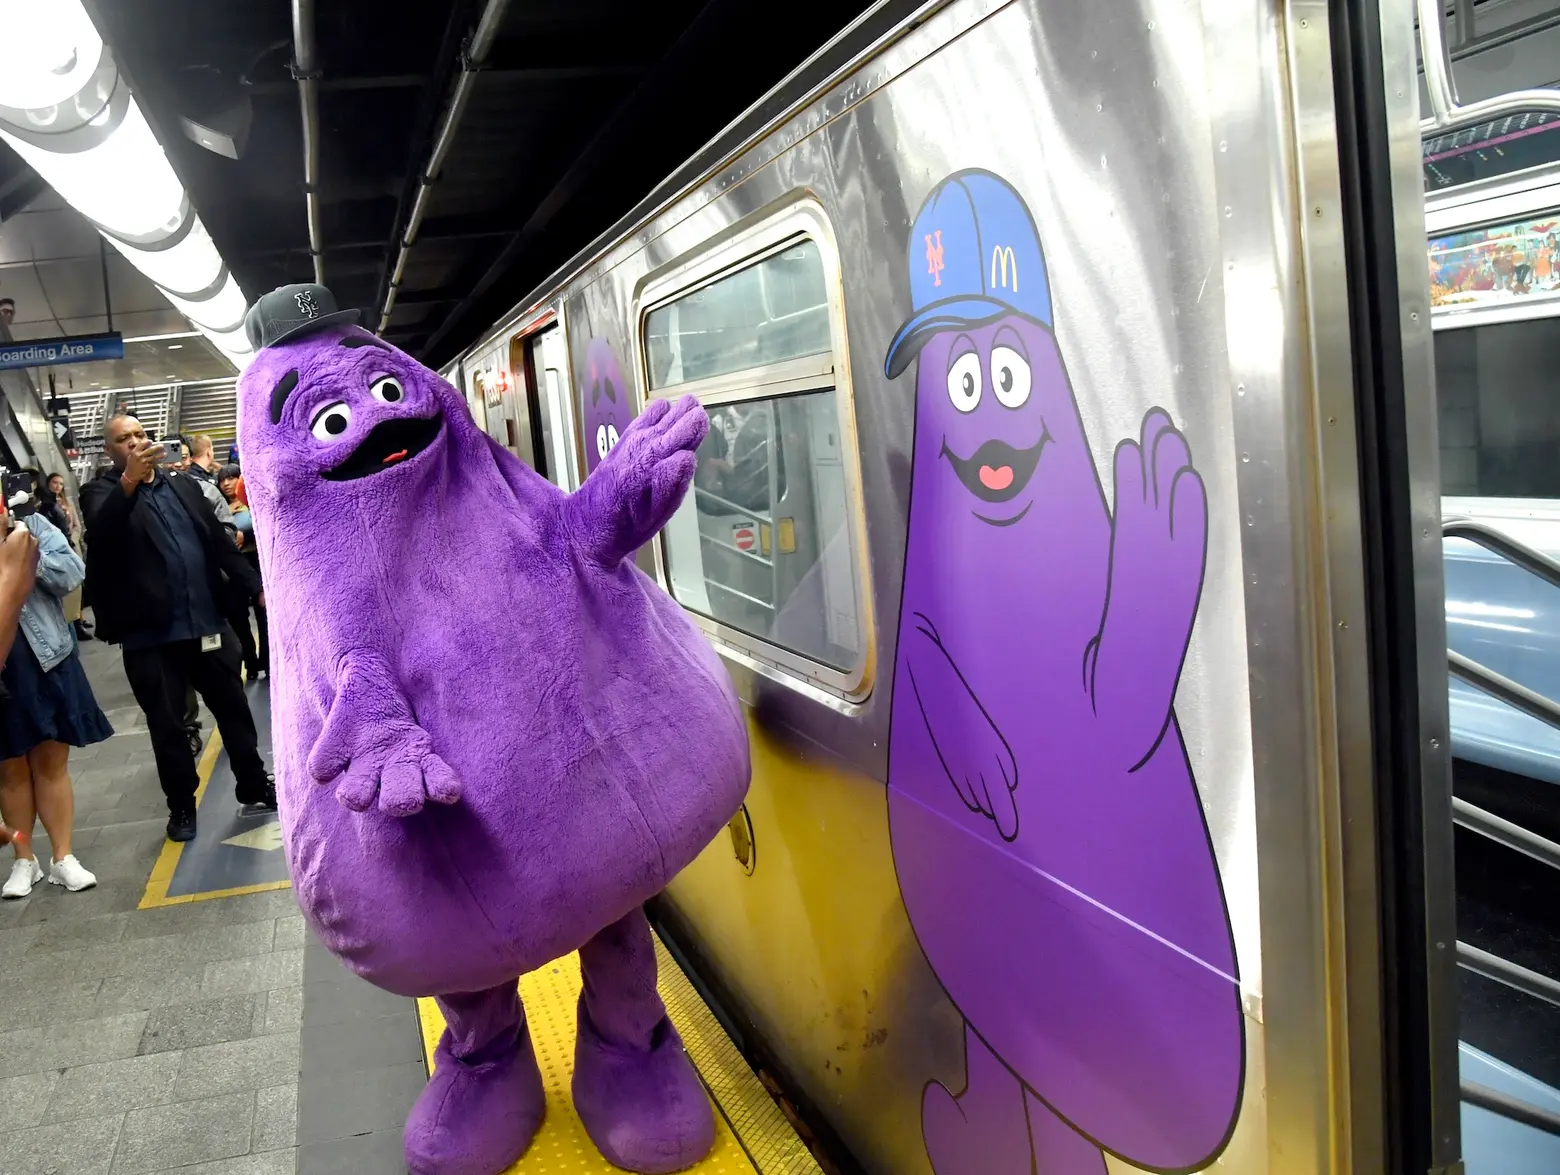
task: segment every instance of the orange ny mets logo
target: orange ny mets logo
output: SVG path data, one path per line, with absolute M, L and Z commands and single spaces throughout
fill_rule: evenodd
M 927 273 L 934 277 L 934 286 L 940 287 L 941 283 L 940 275 L 944 268 L 943 249 L 940 230 L 936 230 L 934 243 L 934 234 L 925 235 L 926 247 L 926 258 L 928 265 Z

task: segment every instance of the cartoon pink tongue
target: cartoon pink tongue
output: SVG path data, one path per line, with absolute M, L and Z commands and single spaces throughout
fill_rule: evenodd
M 1012 483 L 1014 474 L 1011 466 L 1003 466 L 996 468 L 982 464 L 979 471 L 980 480 L 985 487 L 994 491 L 1000 491 L 1009 487 Z

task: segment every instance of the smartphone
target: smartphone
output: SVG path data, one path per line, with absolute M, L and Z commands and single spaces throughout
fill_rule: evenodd
M 183 446 L 181 442 L 174 439 L 162 441 L 163 455 L 162 459 L 163 463 L 175 464 L 183 460 Z
M 3 498 L 10 517 L 17 522 L 36 512 L 37 507 L 32 498 L 34 484 L 30 474 L 6 472 L 0 475 L 0 494 Z

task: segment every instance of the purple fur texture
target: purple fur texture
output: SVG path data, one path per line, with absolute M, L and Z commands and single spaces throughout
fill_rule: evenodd
M 576 494 L 563 493 L 477 430 L 460 395 L 433 372 L 356 327 L 337 327 L 263 350 L 241 379 L 239 435 L 271 620 L 273 721 L 282 829 L 298 901 L 318 938 L 360 976 L 399 995 L 442 997 L 511 989 L 520 975 L 580 947 L 631 916 L 717 835 L 744 798 L 751 770 L 743 713 L 726 671 L 701 631 L 629 558 L 661 529 L 684 498 L 708 421 L 695 400 L 652 402 Z M 418 1106 L 418 1145 L 485 1126 L 460 1120 L 486 1093 L 450 1094 L 476 1071 L 455 1051 L 449 1063 L 471 1071 L 439 1081 L 440 1112 Z M 417 1152 L 418 1175 L 471 1175 L 535 1125 L 461 1156 Z M 486 1070 L 526 1084 L 524 1063 L 482 1053 Z M 633 1119 L 639 1107 L 618 1105 L 607 1117 Z

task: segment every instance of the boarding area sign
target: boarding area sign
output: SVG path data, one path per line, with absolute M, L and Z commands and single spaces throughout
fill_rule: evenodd
M 122 335 L 116 332 L 108 334 L 32 340 L 0 344 L 0 370 L 89 362 L 124 358 L 124 345 Z

